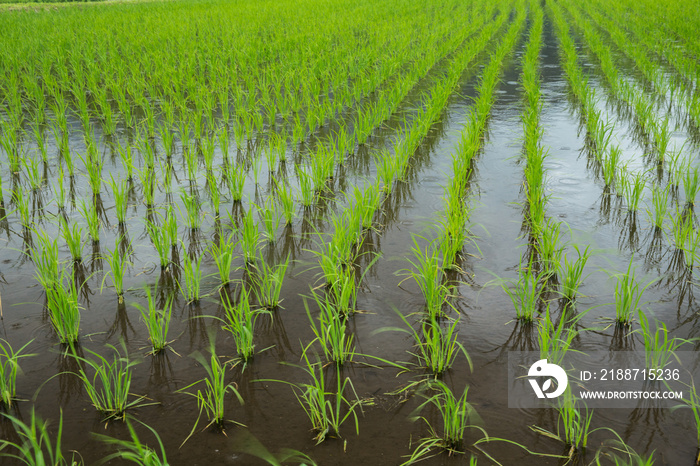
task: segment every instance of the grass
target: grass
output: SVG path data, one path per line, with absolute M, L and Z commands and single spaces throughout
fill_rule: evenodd
M 123 419 L 126 410 L 141 405 L 145 397 L 138 397 L 134 400 L 129 401 L 131 385 L 132 368 L 140 362 L 135 360 L 130 361 L 125 347 L 123 356 L 115 346 L 108 344 L 106 346 L 111 349 L 113 353 L 111 361 L 107 358 L 88 349 L 84 350 L 93 357 L 85 358 L 73 353 L 73 357 L 82 363 L 77 374 L 94 407 L 105 416 L 105 420 Z
M 133 304 L 139 310 L 146 325 L 152 349 L 151 354 L 157 354 L 165 349 L 170 342 L 167 339 L 172 313 L 173 296 L 167 296 L 164 301 L 162 309 L 158 309 L 155 298 L 159 290 L 155 289 L 152 294 L 150 287 L 146 286 L 144 289 L 146 293 L 147 301 L 147 305 L 145 308 L 137 303 Z
M 20 358 L 36 356 L 36 354 L 23 354 L 23 352 L 34 340 L 29 341 L 15 352 L 8 341 L 2 339 L 0 342 L 0 404 L 6 408 L 10 407 L 16 400 L 17 392 L 17 387 L 16 383 L 18 374 L 20 373 L 19 360 Z

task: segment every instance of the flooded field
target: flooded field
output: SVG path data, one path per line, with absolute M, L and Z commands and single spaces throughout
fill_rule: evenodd
M 663 7 L 647 0 L 579 3 L 569 0 L 296 2 L 188 1 L 65 7 L 54 11 L 0 10 L 0 241 L 0 376 L 2 451 L 1 464 L 118 464 L 137 457 L 144 464 L 477 464 L 481 465 L 698 464 L 700 402 L 692 385 L 674 409 L 590 409 L 573 397 L 547 409 L 509 407 L 508 352 L 533 351 L 556 363 L 568 352 L 697 350 L 700 326 L 695 291 L 700 242 L 695 203 L 700 184 L 697 159 L 700 107 L 694 17 L 680 23 L 672 19 L 685 2 Z

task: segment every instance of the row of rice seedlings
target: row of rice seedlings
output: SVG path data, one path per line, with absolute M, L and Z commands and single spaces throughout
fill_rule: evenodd
M 436 319 L 444 315 L 443 307 L 451 294 L 451 287 L 445 283 L 444 269 L 452 267 L 458 251 L 464 246 L 458 239 L 466 239 L 466 219 L 461 215 L 449 215 L 461 207 L 461 198 L 464 194 L 459 185 L 446 188 L 452 197 L 446 200 L 448 207 L 446 221 L 441 224 L 447 228 L 438 233 L 438 241 L 433 241 L 424 249 L 419 246 L 417 238 L 413 237 L 414 245 L 412 249 L 414 259 L 407 259 L 413 268 L 401 272 L 415 280 L 421 290 L 426 302 L 426 312 L 428 319 Z M 485 120 L 492 103 L 492 96 L 504 58 L 513 46 L 523 25 L 525 15 L 520 13 L 502 41 L 482 77 L 482 91 L 476 105 L 478 109 L 486 109 L 486 115 L 477 115 L 467 123 Z M 414 124 L 413 129 L 421 128 L 426 131 L 433 119 L 439 117 L 439 111 L 447 102 L 448 94 L 442 91 L 437 98 L 429 103 L 425 115 L 430 118 L 427 123 Z M 409 153 L 405 147 L 413 147 L 421 133 L 409 130 L 409 136 L 402 142 L 401 151 L 397 148 L 396 154 Z M 467 167 L 476 151 L 459 150 L 454 162 Z M 450 92 L 461 75 L 456 73 L 449 75 L 452 79 L 442 89 Z M 464 183 L 466 178 L 461 180 L 455 171 L 456 183 Z M 474 131 L 473 126 L 468 126 L 464 133 Z M 467 62 L 471 60 L 471 56 L 460 57 Z M 488 105 L 478 105 L 484 100 Z M 394 171 L 403 172 L 402 168 Z M 419 117 L 414 121 L 420 121 Z
M 605 17 L 599 7 L 590 6 L 585 7 L 586 13 L 602 28 L 608 33 L 613 41 L 623 53 L 635 63 L 635 67 L 642 72 L 648 82 L 654 85 L 657 94 L 662 97 L 668 98 L 670 102 L 674 102 L 678 105 L 684 104 L 692 118 L 696 116 L 693 112 L 694 101 L 683 80 L 676 80 L 672 83 L 666 81 L 666 76 L 660 63 L 652 61 L 651 56 L 656 55 L 656 51 L 648 54 L 649 43 L 643 44 L 645 34 L 640 34 L 640 24 L 634 21 L 626 23 L 629 27 L 627 31 L 619 27 L 619 23 L 615 19 Z M 664 161 L 668 150 L 672 132 L 669 128 L 669 120 L 667 116 L 662 120 L 652 120 L 652 132 L 656 148 L 657 158 L 660 162 Z M 674 92 L 677 87 L 681 88 L 681 92 Z M 630 39 L 629 35 L 635 35 L 635 40 Z
M 666 149 L 669 137 L 667 125 L 651 111 L 652 106 L 642 92 L 639 87 L 625 80 L 617 68 L 609 47 L 605 44 L 593 25 L 583 17 L 578 9 L 569 3 L 567 10 L 574 20 L 575 24 L 581 29 L 587 42 L 600 61 L 601 69 L 609 84 L 614 95 L 631 107 L 637 109 L 636 116 L 641 130 L 646 134 L 658 133 L 659 137 L 655 141 L 658 159 L 662 164 L 666 157 Z M 666 130 L 659 129 L 665 126 Z M 659 148 L 664 149 L 662 153 Z

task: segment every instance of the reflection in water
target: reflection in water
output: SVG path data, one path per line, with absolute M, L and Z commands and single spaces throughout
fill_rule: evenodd
M 61 345 L 62 351 L 58 354 L 57 361 L 57 375 L 59 387 L 59 402 L 63 405 L 70 402 L 72 397 L 80 397 L 83 390 L 83 386 L 81 381 L 77 375 L 82 367 L 82 364 L 78 358 L 84 358 L 84 353 L 81 346 L 78 343 L 71 348 Z
M 117 311 L 113 323 L 111 324 L 107 334 L 107 340 L 118 334 L 120 340 L 128 343 L 129 339 L 129 329 L 135 337 L 137 333 L 130 321 L 126 308 L 126 304 L 122 302 L 117 304 Z
M 639 248 L 639 236 L 637 226 L 637 213 L 633 211 L 632 212 L 628 211 L 625 215 L 620 218 L 621 222 L 620 229 L 620 235 L 618 239 L 618 248 L 621 250 L 627 249 L 634 254 Z

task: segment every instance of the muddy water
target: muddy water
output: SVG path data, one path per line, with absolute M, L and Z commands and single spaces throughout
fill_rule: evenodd
M 229 424 L 225 434 L 201 425 L 181 448 L 199 413 L 196 400 L 176 391 L 206 376 L 203 368 L 189 355 L 208 347 L 208 332 L 218 325 L 209 316 L 222 316 L 215 276 L 205 278 L 202 288 L 211 294 L 195 307 L 178 298 L 175 303 L 171 350 L 159 356 L 149 356 L 146 329 L 133 303 L 145 303 L 144 284 L 154 285 L 162 275 L 142 221 L 147 212 L 143 205 L 130 209 L 129 235 L 135 249 L 126 283 L 129 288 L 125 305 L 118 305 L 111 289 L 100 290 L 105 265 L 99 259 L 99 250 L 112 247 L 118 231 L 114 225 L 104 225 L 100 246 L 92 257 L 89 243 L 84 250 L 87 257 L 81 271 L 88 279 L 82 295 L 81 349 L 108 355 L 105 345 L 124 341 L 131 357 L 143 361 L 134 368 L 131 391 L 155 403 L 132 410 L 133 414 L 157 430 L 166 447 L 170 464 L 255 464 L 236 444 L 247 431 L 274 453 L 284 447 L 304 451 L 322 465 L 399 464 L 411 451 L 410 443 L 429 433 L 425 422 L 410 420 L 423 398 L 391 394 L 422 375 L 420 371 L 402 373 L 386 364 L 362 359 L 344 369 L 359 396 L 367 402 L 359 418 L 359 437 L 351 419 L 342 426 L 343 437 L 315 445 L 309 423 L 290 386 L 270 379 L 303 384 L 309 377 L 298 366 L 302 346 L 312 339 L 303 296 L 316 281 L 313 235 L 306 234 L 312 227 L 328 229 L 323 212 L 345 205 L 338 196 L 312 211 L 299 214 L 290 230 L 280 229 L 277 243 L 265 247 L 265 253 L 278 258 L 291 251 L 294 261 L 284 281 L 282 309 L 258 322 L 256 346 L 262 350 L 244 370 L 234 369 L 227 374 L 245 400 L 243 406 L 232 396 L 227 399 L 227 417 L 248 427 Z M 536 330 L 516 325 L 512 305 L 495 281 L 495 277 L 514 278 L 525 241 L 521 237 L 522 197 L 520 58 L 522 43 L 505 69 L 489 125 L 488 140 L 476 163 L 470 198 L 476 245 L 467 245 L 461 298 L 455 303 L 461 312 L 460 339 L 473 360 L 473 371 L 461 356 L 444 380 L 458 393 L 468 384 L 470 398 L 490 436 L 512 440 L 535 452 L 562 454 L 562 444 L 535 434 L 529 426 L 557 429 L 553 411 L 507 408 L 506 360 L 508 350 L 537 349 Z M 653 260 L 647 255 L 649 224 L 641 211 L 633 232 L 625 221 L 625 209 L 601 209 L 602 184 L 588 166 L 575 106 L 570 103 L 554 37 L 547 23 L 542 58 L 544 144 L 551 150 L 546 163 L 550 197 L 548 215 L 567 223 L 573 243 L 593 250 L 577 311 L 585 312 L 578 350 L 618 349 L 619 340 L 600 318 L 613 316 L 613 282 L 605 271 L 624 271 L 631 257 L 644 283 L 665 274 L 670 255 L 666 240 Z M 457 143 L 479 68 L 465 75 L 460 98 L 456 97 L 416 154 L 407 183 L 400 184 L 388 200 L 379 231 L 371 233 L 366 247 L 382 255 L 366 276 L 357 304 L 362 311 L 351 318 L 350 325 L 359 352 L 393 361 L 412 362 L 410 337 L 402 332 L 375 332 L 379 329 L 402 325 L 396 311 L 406 315 L 422 311 L 423 299 L 415 283 L 403 280 L 400 271 L 407 268 L 413 234 L 428 237 L 442 204 L 442 188 L 450 175 L 450 154 Z M 34 268 L 22 252 L 26 241 L 15 214 L 9 216 L 2 235 L 2 336 L 16 348 L 31 339 L 29 351 L 38 355 L 23 360 L 18 392 L 23 399 L 13 412 L 27 420 L 33 404 L 40 415 L 55 422 L 63 411 L 64 451 L 75 450 L 91 465 L 112 450 L 90 436 L 90 432 L 126 437 L 123 423 L 104 423 L 73 374 L 77 367 L 62 355 L 43 308 L 44 296 L 34 277 Z M 641 454 L 655 450 L 659 464 L 689 464 L 695 452 L 691 420 L 687 411 L 598 410 L 591 427 L 610 427 Z M 665 321 L 675 336 L 693 336 L 697 333 L 696 304 L 688 292 L 680 299 L 677 278 L 650 287 L 643 297 L 654 316 Z M 353 156 L 338 184 L 352 185 L 375 175 L 369 152 L 386 144 L 398 126 L 398 117 Z M 563 460 L 532 455 L 513 445 L 496 441 L 481 447 L 503 464 L 525 465 L 560 464 Z M 204 243 L 215 236 L 216 222 L 208 215 L 200 233 L 190 236 L 181 221 L 183 243 L 177 254 L 203 250 Z M 48 190 L 42 191 L 44 207 L 37 215 L 40 228 L 56 235 L 57 210 Z M 625 157 L 642 165 L 640 148 L 625 132 L 629 122 L 617 121 Z M 216 334 L 217 354 L 233 357 L 234 342 L 220 329 Z M 465 456 L 438 455 L 424 464 L 464 464 Z M 611 438 L 610 432 L 601 430 L 591 436 L 588 461 L 600 443 Z M 251 178 L 245 188 L 252 201 L 270 191 L 267 184 L 256 190 Z M 77 198 L 87 198 L 89 187 L 80 175 L 75 180 Z M 106 151 L 106 170 L 119 174 L 122 165 Z M 107 219 L 114 219 L 111 196 L 104 194 Z M 642 347 L 638 334 L 626 339 L 628 347 Z M 205 258 L 205 275 L 215 272 L 213 260 Z M 427 408 L 423 414 L 435 424 L 438 415 Z M 467 438 L 472 442 L 482 436 L 474 429 Z M 69 218 L 81 221 L 79 213 L 69 209 Z M 0 427 L 5 435 L 12 435 L 6 423 Z M 491 464 L 482 454 L 478 464 Z M 225 214 L 220 222 L 225 228 L 229 221 Z M 160 192 L 158 203 L 168 197 Z M 240 269 L 232 277 L 244 277 Z M 140 428 L 144 440 L 151 438 Z M 55 163 L 48 170 L 56 175 Z

